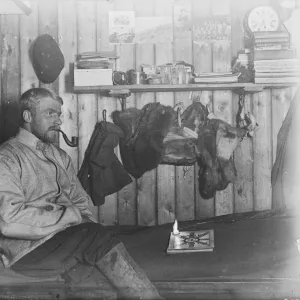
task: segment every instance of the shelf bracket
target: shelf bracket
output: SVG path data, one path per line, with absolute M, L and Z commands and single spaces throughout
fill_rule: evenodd
M 109 92 L 109 96 L 113 97 L 118 98 L 121 104 L 121 108 L 123 112 L 126 108 L 126 100 L 131 94 L 130 90 L 126 89 L 121 89 L 123 90 L 110 90 Z
M 232 90 L 236 93 L 240 95 L 251 94 L 253 94 L 261 92 L 264 90 L 264 86 L 262 85 L 257 85 L 253 86 L 247 86 Z

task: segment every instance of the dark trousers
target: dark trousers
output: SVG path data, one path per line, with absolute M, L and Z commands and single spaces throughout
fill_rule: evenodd
M 66 229 L 58 233 L 53 237 L 16 262 L 11 269 L 26 276 L 37 277 L 53 275 L 61 275 L 69 284 L 74 285 L 80 284 L 95 273 L 100 271 L 94 268 L 96 262 L 112 248 L 116 244 L 119 242 L 114 236 L 113 232 L 109 231 L 101 225 L 96 223 L 84 223 Z

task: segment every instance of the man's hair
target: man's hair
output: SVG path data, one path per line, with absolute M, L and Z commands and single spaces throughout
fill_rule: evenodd
M 23 93 L 20 98 L 19 102 L 21 115 L 22 115 L 25 110 L 29 111 L 33 114 L 35 114 L 35 108 L 37 104 L 45 98 L 49 97 L 63 105 L 63 101 L 62 98 L 52 91 L 45 88 L 32 88 Z M 21 116 L 21 123 L 23 122 L 23 118 Z

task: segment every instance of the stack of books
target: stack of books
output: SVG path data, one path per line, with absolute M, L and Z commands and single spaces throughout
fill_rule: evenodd
M 295 52 L 293 48 L 291 48 L 290 41 L 290 37 L 288 31 L 274 31 L 266 32 L 263 31 L 259 32 L 253 32 L 253 40 L 252 57 L 253 61 L 268 60 L 291 59 L 295 58 Z
M 85 52 L 78 54 L 76 62 L 74 64 L 74 87 L 90 86 L 109 85 L 113 85 L 112 77 L 114 64 L 114 60 L 118 58 L 115 52 L 116 51 L 104 50 L 103 51 L 93 52 Z
M 288 31 L 284 28 L 279 31 L 264 31 L 254 32 L 252 38 L 252 46 L 251 61 L 253 61 L 254 81 L 256 83 L 293 83 L 299 81 L 300 68 L 299 61 L 296 57 L 294 49 L 290 46 L 290 36 Z
M 295 58 L 288 59 L 277 59 L 255 60 L 254 63 L 254 67 L 255 75 L 254 77 L 255 83 L 295 83 L 300 82 L 300 60 Z
M 253 45 L 254 51 L 259 50 L 276 50 L 289 49 L 290 47 L 290 36 L 288 32 L 289 31 L 259 31 L 253 33 Z
M 113 60 L 118 58 L 115 52 L 116 51 L 111 51 L 107 50 L 109 51 L 89 52 L 85 52 L 78 54 L 77 59 L 76 65 L 78 69 L 113 69 Z
M 238 79 L 241 73 L 223 72 L 225 73 L 215 72 L 213 73 L 195 73 L 194 82 L 195 83 L 231 83 L 238 82 Z

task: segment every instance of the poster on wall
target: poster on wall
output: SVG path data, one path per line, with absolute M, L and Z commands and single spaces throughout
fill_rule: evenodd
M 173 41 L 173 25 L 171 16 L 165 16 L 160 17 L 140 17 L 136 18 L 136 25 L 134 42 L 137 44 L 149 43 L 150 44 L 168 43 Z
M 206 40 L 204 41 L 221 40 L 226 40 L 231 41 L 231 20 L 229 16 L 213 16 L 215 17 L 202 18 L 198 18 L 193 21 L 193 38 L 194 42 L 201 41 Z
M 176 38 L 184 37 L 185 35 L 190 33 L 192 28 L 191 15 L 192 15 L 191 10 L 191 4 L 188 2 L 184 2 L 180 1 L 182 2 L 176 2 L 174 5 L 174 34 Z
M 134 42 L 135 32 L 135 15 L 134 11 L 113 11 L 109 12 L 109 42 L 113 44 L 128 43 L 132 43 Z

